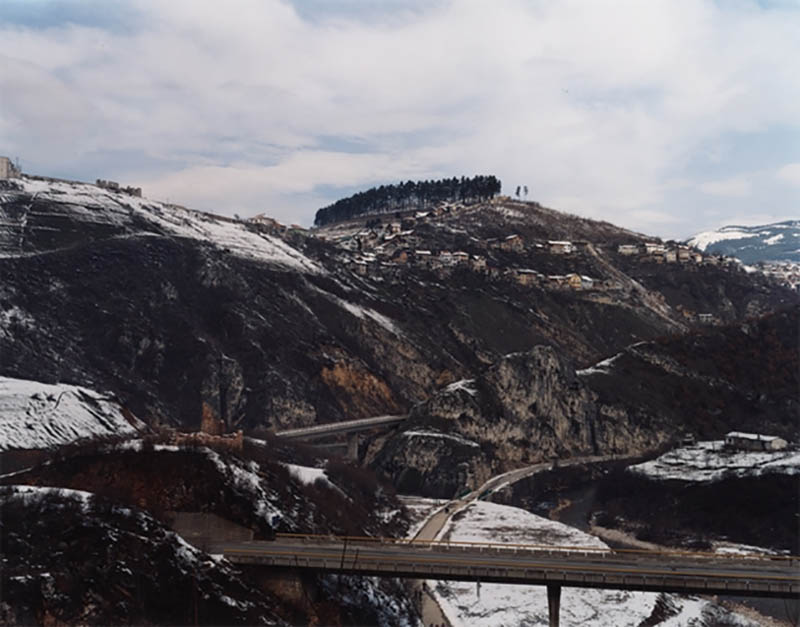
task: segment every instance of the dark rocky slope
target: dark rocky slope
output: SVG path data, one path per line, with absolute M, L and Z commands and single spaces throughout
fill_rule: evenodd
M 196 430 L 204 415 L 222 419 L 228 428 L 285 427 L 404 411 L 453 380 L 473 376 L 505 354 L 549 344 L 582 367 L 635 342 L 689 329 L 684 313 L 670 306 L 669 290 L 643 286 L 616 267 L 615 244 L 642 237 L 609 225 L 560 214 L 531 203 L 482 203 L 416 226 L 404 245 L 439 250 L 461 249 L 484 256 L 500 272 L 492 275 L 460 268 L 445 274 L 412 264 L 394 267 L 388 275 L 358 276 L 347 262 L 353 257 L 344 244 L 325 241 L 337 231 L 269 233 L 262 225 L 220 218 L 152 201 L 143 201 L 90 186 L 27 181 L 1 183 L 0 270 L 0 374 L 38 380 L 68 382 L 113 392 L 124 405 L 149 424 L 166 423 Z M 745 312 L 760 312 L 797 299 L 797 294 L 765 284 L 757 289 L 749 276 L 731 271 L 702 272 L 682 266 L 671 270 L 678 278 L 691 276 L 696 288 L 706 294 L 697 307 L 727 320 Z M 522 286 L 503 270 L 534 267 L 544 274 L 577 272 L 615 283 L 614 290 L 577 292 L 538 285 Z M 593 244 L 569 256 L 548 254 L 536 238 L 583 238 Z M 517 251 L 486 247 L 487 238 L 510 233 L 520 234 L 528 244 Z
M 264 577 L 264 572 L 239 569 L 189 546 L 164 526 L 174 524 L 177 512 L 209 513 L 252 531 L 256 539 L 270 537 L 275 532 L 392 536 L 404 534 L 407 522 L 391 488 L 378 483 L 370 472 L 339 462 L 329 462 L 325 479 L 306 484 L 275 459 L 287 454 L 264 443 L 252 443 L 239 454 L 195 446 L 173 446 L 154 443 L 153 438 L 113 443 L 86 443 L 66 447 L 39 466 L 1 479 L 9 487 L 0 487 L 3 521 L 4 576 L 10 577 L 3 599 L 10 624 L 42 623 L 51 619 L 80 624 L 193 624 L 197 615 L 201 624 L 263 624 L 269 620 L 299 624 L 386 625 L 415 624 L 415 612 L 403 583 L 392 579 L 316 576 L 299 577 L 290 585 L 280 585 L 280 577 Z M 37 495 L 35 499 L 14 496 L 15 490 Z M 33 516 L 37 524 L 25 525 L 25 516 Z M 154 597 L 161 585 L 162 597 Z M 130 596 L 131 604 L 120 602 Z
M 794 307 L 762 318 L 677 337 L 639 343 L 593 367 L 576 372 L 571 362 L 548 347 L 537 347 L 528 352 L 506 355 L 475 379 L 451 385 L 412 409 L 410 420 L 396 433 L 373 441 L 365 460 L 388 476 L 402 490 L 438 497 L 449 497 L 468 487 L 473 489 L 494 474 L 528 464 L 569 457 L 639 455 L 659 449 L 690 433 L 702 439 L 720 438 L 729 429 L 776 434 L 791 440 L 798 440 L 799 341 L 800 308 Z

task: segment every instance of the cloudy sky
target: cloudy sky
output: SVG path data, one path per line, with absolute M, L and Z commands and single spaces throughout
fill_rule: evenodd
M 19 157 L 24 171 L 85 180 L 108 178 L 144 187 L 145 195 L 215 212 L 247 216 L 263 212 L 287 223 L 311 224 L 316 209 L 354 191 L 387 182 L 489 173 L 500 176 L 507 194 L 521 183 L 544 205 L 666 237 L 686 237 L 699 230 L 731 223 L 761 223 L 800 216 L 800 1 L 569 0 L 229 0 L 1 0 L 0 5 L 0 155 Z

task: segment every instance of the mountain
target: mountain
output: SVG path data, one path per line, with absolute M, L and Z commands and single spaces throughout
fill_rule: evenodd
M 283 226 L 270 218 L 231 219 L 84 183 L 24 177 L 0 183 L 0 463 L 17 471 L 0 477 L 0 511 L 3 527 L 3 597 L 1 622 L 194 622 L 194 599 L 202 599 L 204 620 L 219 623 L 416 624 L 409 596 L 398 581 L 331 577 L 296 582 L 294 599 L 274 591 L 256 600 L 262 581 L 186 548 L 173 532 L 180 515 L 216 516 L 264 538 L 276 531 L 365 535 L 403 534 L 407 516 L 392 489 L 446 497 L 477 487 L 492 474 L 552 459 L 640 455 L 666 446 L 687 432 L 716 439 L 730 429 L 761 429 L 797 440 L 797 337 L 800 295 L 761 273 L 688 247 L 507 197 L 443 193 L 442 200 L 398 216 L 371 196 L 312 230 Z M 362 435 L 354 463 L 322 458 L 322 453 L 271 438 L 271 431 L 397 412 L 410 415 L 399 428 Z M 127 572 L 160 572 L 137 597 L 137 583 Z M 156 606 L 158 589 L 178 601 L 171 607 Z M 105 551 L 114 554 L 121 567 L 109 573 Z
M 643 248 L 652 239 L 617 227 L 506 198 L 443 205 L 404 219 L 405 226 L 374 216 L 306 231 L 256 220 L 233 220 L 86 184 L 25 178 L 0 184 L 0 375 L 18 379 L 79 386 L 113 397 L 118 405 L 148 424 L 198 429 L 203 421 L 219 421 L 224 429 L 286 428 L 389 413 L 403 413 L 454 381 L 473 378 L 508 354 L 548 345 L 580 369 L 617 353 L 631 344 L 768 312 L 800 301 L 797 293 L 708 257 L 666 263 L 661 255 L 619 253 L 621 244 Z
M 761 226 L 725 226 L 715 230 L 700 233 L 687 240 L 687 244 L 708 253 L 736 257 L 746 264 L 752 264 L 760 262 L 800 262 L 800 220 L 789 220 Z

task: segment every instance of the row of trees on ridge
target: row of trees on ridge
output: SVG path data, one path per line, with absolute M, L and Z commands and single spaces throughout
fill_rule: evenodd
M 318 226 L 349 219 L 359 215 L 394 212 L 408 210 L 423 210 L 440 202 L 479 201 L 490 199 L 501 191 L 501 181 L 492 175 L 478 175 L 471 178 L 463 177 L 456 177 L 430 181 L 409 181 L 372 188 L 336 202 L 317 211 L 314 224 Z

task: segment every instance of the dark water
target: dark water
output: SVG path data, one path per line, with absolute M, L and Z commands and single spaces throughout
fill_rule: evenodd
M 570 505 L 557 513 L 556 520 L 589 533 L 588 516 L 593 509 L 597 489 L 595 485 L 589 485 L 562 493 L 561 497 L 570 501 Z M 744 605 L 753 609 L 764 615 L 780 620 L 796 626 L 800 625 L 800 599 L 785 600 L 781 599 L 767 599 L 719 595 L 719 600 Z

